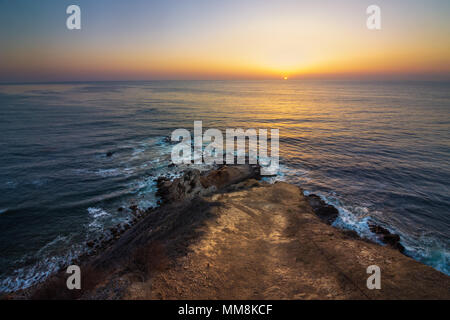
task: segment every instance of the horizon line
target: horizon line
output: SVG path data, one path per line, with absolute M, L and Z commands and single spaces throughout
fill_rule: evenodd
M 450 78 L 446 79 L 369 79 L 335 78 L 337 79 L 329 78 L 316 78 L 294 79 L 282 79 L 284 78 L 277 79 L 271 78 L 273 79 L 149 79 L 129 80 L 130 79 L 119 80 L 69 80 L 36 81 L 0 81 L 0 85 L 23 85 L 46 84 L 65 84 L 88 83 L 111 82 L 178 82 L 189 81 L 191 82 L 196 81 L 200 82 L 215 81 L 232 81 L 236 82 L 243 81 L 250 82 L 248 81 L 257 82 L 271 81 L 288 82 L 313 81 L 329 81 L 352 82 L 450 82 Z

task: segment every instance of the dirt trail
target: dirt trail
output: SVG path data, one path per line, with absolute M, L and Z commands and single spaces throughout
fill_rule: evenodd
M 178 255 L 169 268 L 156 274 L 145 282 L 136 281 L 127 287 L 124 298 L 129 299 L 395 299 L 450 298 L 450 278 L 435 270 L 403 255 L 395 250 L 354 238 L 322 222 L 313 212 L 299 188 L 286 183 L 264 184 L 251 180 L 234 187 L 235 191 L 204 197 L 202 201 L 213 204 L 202 209 L 209 212 L 210 217 L 196 227 L 194 240 L 186 242 L 186 254 Z M 378 265 L 381 269 L 381 290 L 369 290 L 366 286 L 368 275 L 365 270 L 371 265 Z M 184 232 L 178 229 L 173 232 Z

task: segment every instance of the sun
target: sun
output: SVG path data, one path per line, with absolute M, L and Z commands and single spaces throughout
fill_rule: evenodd
M 288 80 L 288 77 L 286 76 L 285 75 L 284 80 Z

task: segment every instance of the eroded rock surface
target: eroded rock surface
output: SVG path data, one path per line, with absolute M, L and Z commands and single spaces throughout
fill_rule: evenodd
M 213 170 L 203 173 L 198 170 L 194 169 L 187 170 L 182 177 L 177 178 L 172 181 L 163 177 L 159 178 L 157 182 L 158 191 L 157 195 L 161 197 L 164 202 L 170 202 L 191 199 L 197 196 L 204 196 L 223 189 L 228 186 L 250 178 L 259 178 L 260 171 L 258 166 L 244 165 L 240 166 L 223 166 L 217 170 Z

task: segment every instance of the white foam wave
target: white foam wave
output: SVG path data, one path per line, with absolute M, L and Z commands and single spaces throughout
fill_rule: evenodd
M 111 215 L 106 211 L 101 208 L 91 207 L 87 209 L 87 210 L 92 219 L 92 221 L 88 224 L 88 228 L 92 230 L 90 231 L 102 230 L 104 226 L 105 222 L 105 218 L 109 217 Z
M 81 246 L 77 246 L 73 245 L 70 249 L 66 251 L 66 254 L 54 256 L 49 253 L 60 241 L 66 242 L 67 238 L 59 236 L 47 244 L 34 255 L 34 258 L 39 258 L 39 261 L 31 265 L 18 268 L 11 273 L 13 274 L 0 280 L 0 292 L 10 292 L 26 288 L 43 281 L 51 275 L 55 273 L 79 256 L 84 250 Z M 15 265 L 20 265 L 24 263 L 24 261 L 33 257 L 26 256 L 16 262 Z
M 422 234 L 417 239 L 405 234 L 401 234 L 403 244 L 406 250 L 406 254 L 421 262 L 432 266 L 436 269 L 450 276 L 450 247 L 444 242 L 438 240 L 430 234 Z
M 397 229 L 393 229 L 390 225 L 385 227 L 391 232 L 400 235 L 401 243 L 405 248 L 405 254 L 444 273 L 450 276 L 450 251 L 447 245 L 443 242 L 438 240 L 431 235 L 422 235 L 418 238 L 409 234 L 404 233 Z M 356 231 L 361 237 L 383 244 L 369 228 L 369 223 L 374 222 L 378 224 L 372 216 L 370 211 L 367 207 L 361 206 L 348 206 L 342 205 L 340 201 L 334 196 L 329 196 L 316 192 L 314 193 L 319 195 L 325 202 L 334 206 L 339 210 L 339 216 L 332 225 L 342 229 L 352 230 Z M 305 196 L 311 193 L 305 190 Z
M 121 174 L 120 170 L 115 168 L 113 169 L 101 169 L 96 171 L 95 174 L 96 174 L 103 177 L 112 176 L 117 176 Z
M 91 207 L 87 209 L 90 215 L 94 218 L 97 218 L 108 215 L 110 214 L 104 210 L 100 208 Z

